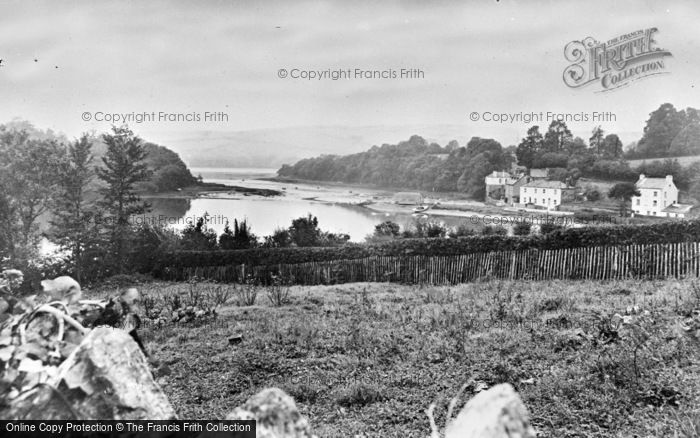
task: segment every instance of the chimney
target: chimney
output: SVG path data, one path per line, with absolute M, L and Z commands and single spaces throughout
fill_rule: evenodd
M 644 174 L 643 173 L 639 175 L 639 181 L 643 181 L 646 178 Z
M 671 175 L 667 175 L 666 178 L 667 183 L 673 183 L 673 176 Z

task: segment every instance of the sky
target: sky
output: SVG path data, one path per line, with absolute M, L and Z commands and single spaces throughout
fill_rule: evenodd
M 285 128 L 304 128 L 304 142 L 315 128 L 341 127 L 351 134 L 369 126 L 385 128 L 377 138 L 361 141 L 394 142 L 391 127 L 402 133 L 411 129 L 443 139 L 445 126 L 471 136 L 494 137 L 505 145 L 517 143 L 529 125 L 523 122 L 501 123 L 483 120 L 485 112 L 502 113 L 536 112 L 574 113 L 611 112 L 614 121 L 569 123 L 574 133 L 587 139 L 592 128 L 599 123 L 607 132 L 618 132 L 625 144 L 638 139 L 649 113 L 666 101 L 680 108 L 700 106 L 700 27 L 700 1 L 507 1 L 273 1 L 52 1 L 0 1 L 0 122 L 22 117 L 42 129 L 51 128 L 73 138 L 86 131 L 103 132 L 111 127 L 107 114 L 165 113 L 200 118 L 193 121 L 158 120 L 128 123 L 142 138 L 182 150 L 195 148 L 198 136 L 246 131 L 263 132 Z M 563 83 L 563 70 L 570 64 L 563 55 L 566 43 L 590 37 L 603 41 L 641 29 L 656 27 L 655 44 L 673 55 L 663 58 L 667 74 L 648 77 L 616 90 L 600 93 L 596 85 L 571 89 Z M 291 78 L 292 72 L 336 70 L 390 70 L 400 74 L 401 69 L 419 69 L 423 74 L 415 78 L 357 78 L 336 80 Z M 203 120 L 206 112 L 226 114 L 218 119 Z M 251 153 L 255 153 L 255 134 L 249 138 Z M 474 111 L 480 116 L 476 122 L 469 118 Z M 280 78 L 280 69 L 286 69 L 288 77 Z

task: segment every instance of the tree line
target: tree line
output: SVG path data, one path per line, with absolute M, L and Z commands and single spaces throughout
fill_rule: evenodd
M 138 194 L 144 191 L 162 191 L 193 184 L 197 181 L 175 153 L 165 148 L 143 141 L 126 127 L 114 127 L 111 132 L 98 136 L 85 134 L 71 143 L 49 131 L 42 132 L 23 122 L 19 127 L 12 124 L 0 125 L 0 265 L 11 266 L 39 274 L 46 267 L 39 263 L 38 249 L 42 238 L 47 238 L 67 254 L 66 260 L 73 275 L 79 280 L 125 271 L 131 250 L 130 243 L 135 231 L 129 222 L 130 216 L 148 211 L 149 205 L 141 200 Z
M 460 192 L 473 199 L 483 199 L 485 194 L 484 177 L 494 171 L 511 170 L 513 162 L 525 169 L 549 168 L 548 178 L 574 185 L 582 177 L 613 181 L 635 182 L 641 172 L 653 178 L 673 175 L 677 186 L 682 190 L 691 190 L 700 195 L 700 185 L 697 180 L 700 165 L 681 166 L 678 161 L 671 158 L 631 167 L 626 159 L 642 157 L 668 157 L 672 154 L 700 154 L 700 131 L 698 127 L 698 112 L 691 108 L 677 112 L 671 104 L 664 104 L 649 116 L 642 139 L 625 153 L 622 142 L 616 133 L 608 133 L 600 126 L 594 127 L 588 140 L 573 136 L 565 121 L 554 120 L 543 133 L 537 125 L 530 126 L 519 144 L 504 148 L 497 140 L 474 137 L 463 147 L 455 139 L 443 147 L 416 135 L 395 145 L 387 144 L 375 146 L 364 152 L 344 156 L 328 155 L 300 160 L 292 165 L 284 165 L 277 171 L 280 177 L 319 181 L 370 184 L 383 187 L 396 187 L 434 192 Z

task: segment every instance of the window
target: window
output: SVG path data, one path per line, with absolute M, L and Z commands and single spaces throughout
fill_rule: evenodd
M 557 201 L 555 198 L 553 201 L 554 206 L 555 205 L 557 205 Z
M 656 207 L 657 206 L 657 202 L 655 199 L 653 202 L 653 206 Z
M 640 199 L 637 199 L 636 201 L 636 205 L 639 206 L 640 204 Z
M 537 194 L 537 188 L 535 188 L 534 191 L 535 194 Z
M 546 194 L 546 189 L 543 189 L 543 194 Z
M 654 191 L 653 194 L 654 197 L 657 197 L 658 193 L 657 191 Z

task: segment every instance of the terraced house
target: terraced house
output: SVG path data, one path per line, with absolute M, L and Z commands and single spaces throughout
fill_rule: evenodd
M 568 185 L 560 181 L 538 180 L 533 180 L 523 185 L 520 189 L 520 203 L 529 206 L 533 206 L 537 208 L 543 208 L 549 210 L 558 210 L 562 203 L 574 196 L 575 188 Z

